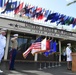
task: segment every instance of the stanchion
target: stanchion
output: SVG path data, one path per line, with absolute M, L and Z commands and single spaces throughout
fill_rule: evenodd
M 57 54 L 55 52 L 55 67 L 57 67 Z
M 44 62 L 44 67 L 42 68 L 47 69 L 46 65 L 47 65 L 46 62 Z M 47 57 L 46 55 L 44 55 L 46 59 Z M 45 60 L 45 61 L 47 61 Z
M 41 61 L 40 64 L 39 70 L 42 70 L 41 65 Z
M 46 61 L 44 64 L 44 69 L 47 69 L 46 65 Z
M 54 65 L 54 62 L 52 62 L 52 67 L 56 67 Z
M 61 62 L 59 59 L 58 66 L 61 66 L 60 62 Z M 60 56 L 60 53 L 59 54 Z
M 61 66 L 60 61 L 58 66 Z
M 54 65 L 54 60 L 52 60 L 52 67 L 56 67 Z M 53 57 L 54 59 L 54 53 L 52 53 Z
M 55 67 L 59 66 L 57 64 L 57 58 L 58 52 L 55 53 L 56 57 L 55 55 L 56 58 Z
M 48 68 L 51 68 L 50 63 L 50 54 L 49 57 L 49 61 L 48 65 L 49 63 Z
M 50 63 L 49 61 L 48 69 L 49 68 L 51 68 Z
M 42 57 L 41 54 L 43 53 L 40 53 L 40 61 L 39 70 L 42 70 L 41 58 Z

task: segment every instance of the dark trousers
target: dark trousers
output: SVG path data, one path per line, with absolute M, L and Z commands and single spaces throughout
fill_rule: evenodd
M 14 65 L 17 52 L 17 49 L 12 49 L 10 52 L 10 58 L 9 65 L 9 69 L 14 69 Z
M 61 59 L 62 61 L 66 61 L 66 54 L 65 56 L 61 55 Z

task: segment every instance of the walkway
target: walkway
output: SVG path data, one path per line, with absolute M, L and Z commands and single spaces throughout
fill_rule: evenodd
M 66 63 L 61 63 L 61 66 L 59 66 L 59 64 L 54 63 L 54 65 L 50 63 L 50 67 L 49 64 L 49 63 L 44 64 L 46 63 L 41 63 L 41 66 L 40 63 L 35 63 L 37 62 L 33 63 L 35 62 L 16 62 L 15 65 L 16 71 L 9 71 L 8 68 L 8 62 L 2 62 L 2 63 L 1 67 L 4 72 L 1 74 L 0 72 L 0 75 L 76 75 L 76 72 L 72 72 L 71 70 L 67 70 L 66 67 Z

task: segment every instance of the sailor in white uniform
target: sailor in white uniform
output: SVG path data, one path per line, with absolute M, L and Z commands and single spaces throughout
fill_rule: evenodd
M 68 43 L 66 49 L 67 61 L 67 69 L 70 70 L 71 69 L 70 66 L 70 62 L 72 61 L 72 57 L 71 52 L 72 54 L 71 45 L 72 44 Z
M 1 62 L 1 61 L 4 55 L 4 49 L 6 45 L 6 36 L 5 38 L 6 33 L 6 29 L 4 28 L 3 27 L 0 31 L 0 64 Z M 4 71 L 0 70 L 0 74 L 1 73 Z

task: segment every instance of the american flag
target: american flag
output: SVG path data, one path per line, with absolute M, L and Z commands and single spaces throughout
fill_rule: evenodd
M 31 53 L 34 55 L 36 53 L 45 52 L 47 48 L 46 43 L 46 38 L 44 39 L 40 42 L 36 42 L 38 43 L 33 46 L 32 47 Z
M 40 37 L 36 39 L 34 43 L 32 43 L 32 45 L 24 52 L 23 53 L 23 57 L 26 58 L 30 52 L 31 50 L 36 49 L 41 49 L 41 37 L 42 39 L 41 35 Z
M 33 43 L 23 54 L 23 57 L 26 58 L 30 52 L 30 51 L 34 49 L 34 53 L 36 49 L 41 49 L 41 42 L 35 42 L 37 43 Z

